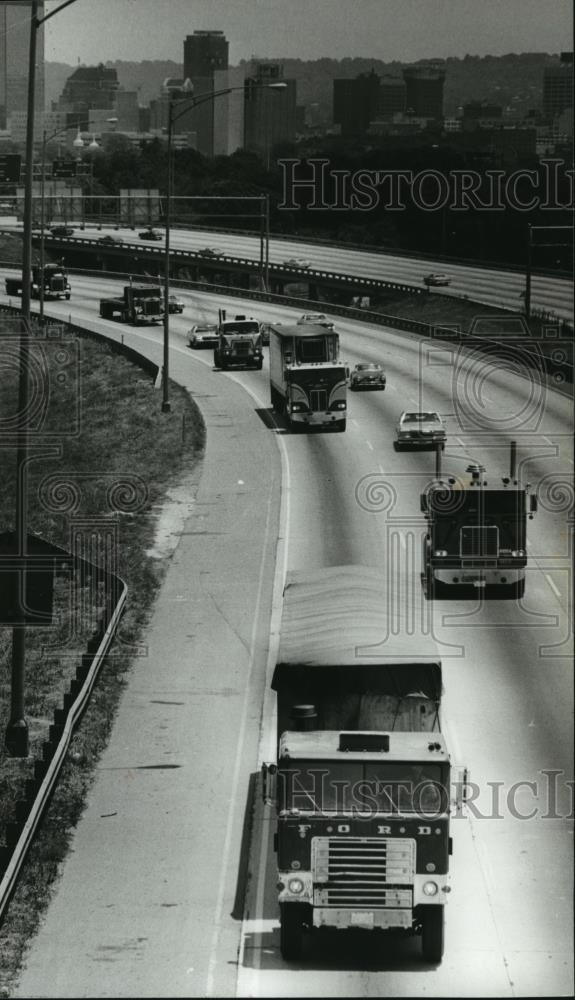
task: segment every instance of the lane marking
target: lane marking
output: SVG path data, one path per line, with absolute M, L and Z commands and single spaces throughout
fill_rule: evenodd
M 243 791 L 240 779 L 240 770 L 244 759 L 243 749 L 247 724 L 248 710 L 251 706 L 252 688 L 257 646 L 257 635 L 260 625 L 260 612 L 263 593 L 265 564 L 267 559 L 270 534 L 272 505 L 274 497 L 270 488 L 267 504 L 266 523 L 259 569 L 258 582 L 250 641 L 250 656 L 241 714 L 240 724 L 236 746 L 236 760 L 233 771 L 231 786 L 235 791 L 230 801 L 228 813 L 214 918 L 214 923 L 206 981 L 206 996 L 213 996 L 214 982 L 225 892 L 229 885 L 228 869 L 232 847 L 237 829 L 236 814 L 239 799 Z
M 366 443 L 369 449 L 373 451 L 374 451 L 374 447 L 372 443 L 368 440 L 366 440 Z
M 562 596 L 561 592 L 557 587 L 549 574 L 544 574 L 547 582 L 550 587 L 557 597 L 561 598 Z

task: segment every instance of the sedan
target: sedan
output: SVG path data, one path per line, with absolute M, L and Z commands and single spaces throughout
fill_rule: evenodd
M 393 445 L 396 451 L 411 448 L 434 447 L 436 443 L 440 443 L 444 448 L 446 439 L 446 431 L 440 415 L 436 411 L 416 412 L 410 412 L 404 411 L 401 415 L 396 430 L 396 440 Z
M 430 273 L 423 278 L 424 283 L 428 286 L 447 286 L 451 283 L 451 279 L 446 273 Z
M 50 231 L 53 236 L 59 237 L 63 237 L 72 236 L 74 233 L 74 228 L 67 226 L 53 226 Z
M 120 238 L 109 235 L 104 235 L 99 238 L 98 242 L 105 244 L 116 244 L 122 242 Z
M 329 330 L 334 330 L 334 322 L 327 319 L 326 315 L 322 313 L 304 313 L 297 321 L 297 325 L 305 325 L 310 324 L 319 325 Z
M 293 268 L 306 269 L 311 267 L 311 263 L 309 260 L 302 258 L 290 258 L 283 262 L 284 266 L 292 267 Z
M 216 324 L 195 324 L 190 330 L 188 334 L 188 345 L 192 348 L 198 349 L 204 347 L 211 347 L 218 346 L 219 340 Z
M 354 390 L 365 389 L 385 389 L 386 385 L 386 375 L 381 365 L 377 363 L 361 363 L 355 365 L 350 377 L 350 389 Z
M 182 299 L 175 295 L 170 295 L 168 299 L 168 313 L 177 313 L 182 314 L 185 304 Z
M 210 257 L 212 258 L 222 256 L 224 252 L 217 248 L 209 247 L 197 250 L 198 254 L 203 257 Z
M 139 238 L 142 240 L 157 241 L 161 241 L 163 237 L 160 233 L 151 228 L 139 233 Z

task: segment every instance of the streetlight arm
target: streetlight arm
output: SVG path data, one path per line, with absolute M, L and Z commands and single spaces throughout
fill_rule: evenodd
M 50 12 L 46 14 L 41 18 L 37 17 L 34 19 L 36 27 L 38 27 L 42 25 L 48 20 L 55 15 L 59 13 L 64 9 L 69 6 L 77 0 L 63 0 L 61 6 Z
M 245 85 L 229 87 L 201 95 L 197 97 L 193 95 L 177 100 L 171 100 L 170 105 L 171 122 L 174 123 L 180 117 L 187 112 L 204 103 L 211 101 L 220 96 L 228 94 L 235 91 L 245 91 Z M 266 89 L 273 90 L 285 89 L 287 85 L 281 81 L 275 83 L 257 87 L 262 90 Z M 183 104 L 189 105 L 186 107 L 182 107 L 177 114 L 172 114 L 173 106 Z

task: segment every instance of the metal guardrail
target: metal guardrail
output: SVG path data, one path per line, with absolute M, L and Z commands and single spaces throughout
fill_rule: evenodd
M 85 654 L 71 686 L 70 701 L 63 724 L 51 727 L 51 733 L 57 740 L 44 775 L 40 781 L 29 812 L 11 852 L 7 865 L 0 881 L 0 922 L 15 890 L 18 877 L 37 829 L 54 789 L 75 729 L 87 705 L 98 674 L 112 643 L 126 601 L 128 588 L 120 578 L 108 575 L 113 582 L 110 594 L 117 598 L 113 608 L 108 603 L 97 647 L 92 653 Z M 90 660 L 90 665 L 85 663 L 86 658 Z

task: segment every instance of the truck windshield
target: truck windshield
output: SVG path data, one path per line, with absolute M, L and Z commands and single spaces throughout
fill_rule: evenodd
M 309 369 L 301 369 L 297 368 L 287 372 L 287 380 L 291 385 L 295 384 L 305 388 L 319 388 L 332 386 L 338 382 L 346 379 L 345 368 L 337 366 L 323 371 L 319 368 Z
M 286 768 L 281 767 L 278 773 L 278 800 L 280 810 L 333 814 L 342 813 L 362 814 L 397 813 L 409 813 L 439 815 L 447 810 L 449 801 L 448 770 L 446 765 L 436 763 L 378 762 L 349 761 L 345 762 L 302 762 Z
M 222 328 L 222 333 L 227 336 L 231 334 L 247 334 L 251 335 L 259 333 L 259 323 L 256 321 L 240 321 L 236 323 L 232 322 L 227 324 Z

